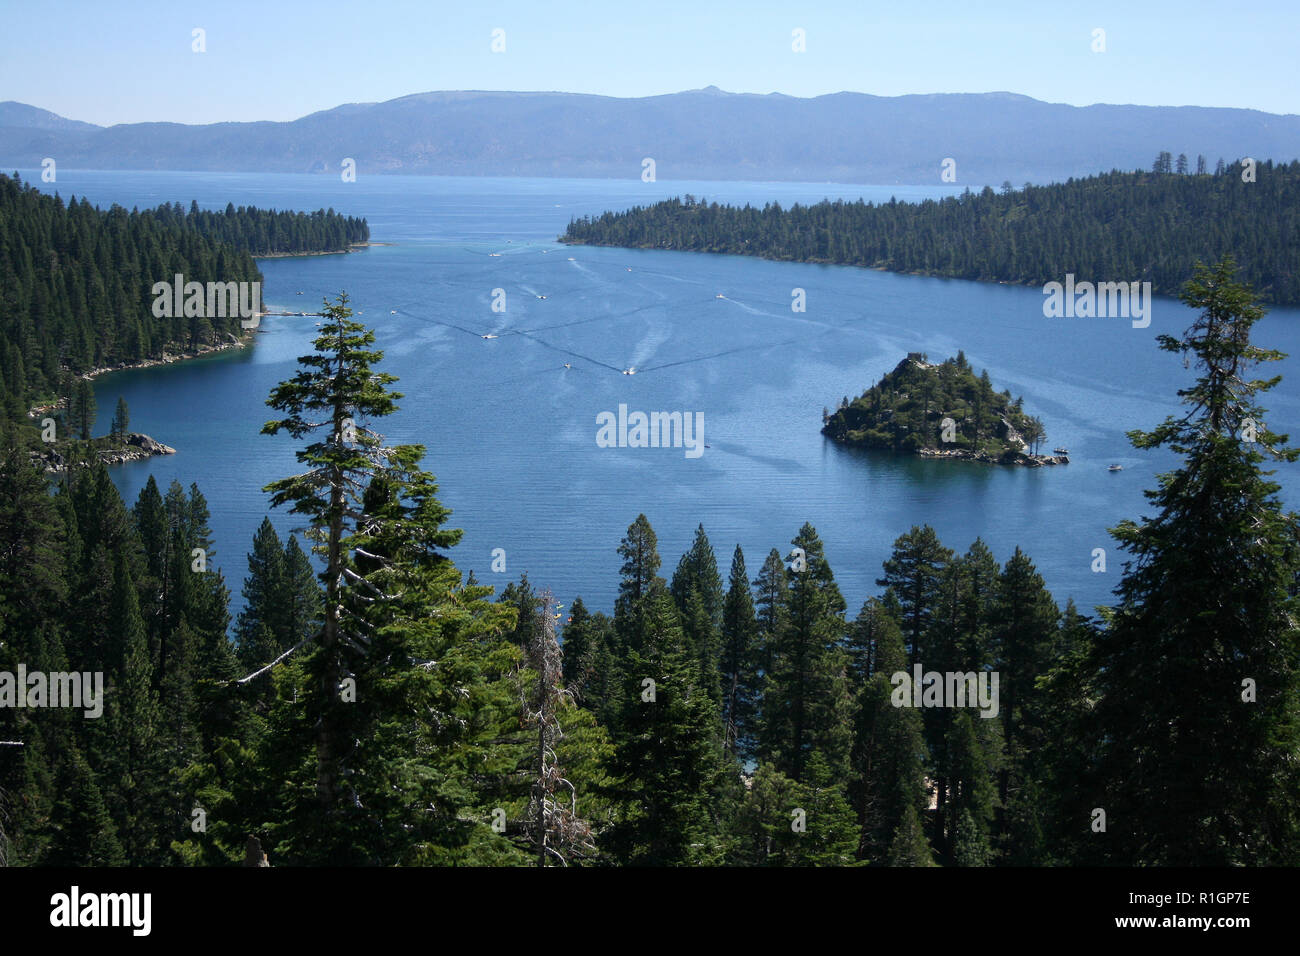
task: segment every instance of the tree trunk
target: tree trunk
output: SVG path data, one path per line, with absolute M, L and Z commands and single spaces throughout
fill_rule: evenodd
M 539 707 L 538 748 L 538 798 L 537 821 L 538 843 L 538 867 L 546 867 L 546 845 L 547 839 L 545 814 L 547 792 L 546 788 L 545 745 L 546 716 L 545 711 L 545 689 L 543 685 L 546 675 L 542 674 L 538 676 L 542 700 Z
M 332 469 L 330 499 L 331 512 L 328 538 L 326 606 L 321 638 L 323 667 L 320 677 L 320 690 L 322 694 L 322 713 L 317 727 L 316 742 L 318 766 L 317 796 L 327 815 L 335 809 L 336 797 L 334 730 L 334 716 L 338 702 L 339 669 L 337 655 L 339 624 L 340 580 L 342 572 L 341 549 L 345 487 L 343 470 L 336 465 Z M 334 436 L 337 443 L 341 444 L 345 408 L 336 402 L 334 413 Z

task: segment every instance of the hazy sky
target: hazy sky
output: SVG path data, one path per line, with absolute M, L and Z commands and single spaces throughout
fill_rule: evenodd
M 348 102 L 380 101 L 416 92 L 447 89 L 556 90 L 624 96 L 652 95 L 714 85 L 733 91 L 810 96 L 846 90 L 880 94 L 1010 91 L 1053 102 L 1247 107 L 1278 113 L 1300 113 L 1300 87 L 1296 67 L 1300 20 L 1299 0 L 1137 2 L 961 2 L 856 0 L 778 4 L 766 2 L 529 0 L 522 2 L 395 0 L 289 2 L 234 0 L 188 3 L 177 0 L 6 2 L 0 39 L 0 100 L 12 99 L 99 124 L 160 120 L 188 123 L 290 119 Z M 792 51 L 792 30 L 805 30 L 807 52 Z M 205 30 L 206 53 L 193 52 L 193 29 Z M 494 29 L 504 30 L 505 52 L 491 52 Z M 1105 52 L 1092 52 L 1096 28 L 1105 30 Z

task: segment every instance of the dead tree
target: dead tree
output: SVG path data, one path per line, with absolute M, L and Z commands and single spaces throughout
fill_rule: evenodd
M 247 839 L 244 863 L 244 867 L 270 867 L 267 856 L 263 850 L 259 840 L 256 836 L 250 834 Z
M 533 673 L 533 681 L 520 681 L 520 694 L 524 727 L 536 728 L 536 742 L 531 774 L 534 778 L 524 829 L 537 853 L 537 865 L 544 868 L 551 859 L 567 866 L 569 857 L 594 853 L 590 826 L 577 812 L 576 789 L 563 773 L 554 749 L 563 735 L 559 712 L 572 701 L 572 693 L 564 686 L 561 648 L 556 638 L 554 602 L 548 589 L 543 594 L 528 631 L 525 658 L 526 665 Z

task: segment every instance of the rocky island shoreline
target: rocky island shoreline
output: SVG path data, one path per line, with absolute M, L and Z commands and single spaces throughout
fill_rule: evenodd
M 30 452 L 31 461 L 48 474 L 58 474 L 66 472 L 70 466 L 89 467 L 96 461 L 110 466 L 145 460 L 152 457 L 176 454 L 177 450 L 160 442 L 145 434 L 132 432 L 125 435 L 121 441 L 104 438 L 99 438 L 86 442 L 52 444 Z M 93 458 L 87 452 L 93 452 Z
M 1069 464 L 1069 458 L 1065 455 L 1045 455 L 1023 452 L 1010 451 L 996 457 L 985 452 L 962 449 L 935 449 L 923 448 L 918 453 L 919 457 L 971 461 L 990 464 L 1015 465 L 1030 467 L 1038 467 Z

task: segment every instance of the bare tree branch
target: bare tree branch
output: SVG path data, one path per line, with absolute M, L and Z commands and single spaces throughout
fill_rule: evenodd
M 311 638 L 304 638 L 275 659 L 260 669 L 245 677 L 234 681 L 235 684 L 240 685 L 247 683 L 269 670 L 284 660 L 305 644 Z

